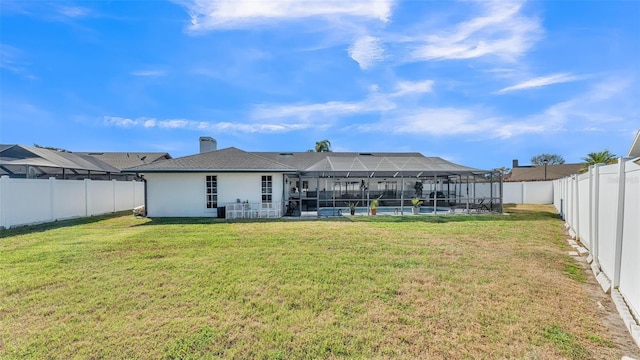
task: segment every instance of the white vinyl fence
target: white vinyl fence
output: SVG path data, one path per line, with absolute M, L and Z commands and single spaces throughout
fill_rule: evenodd
M 15 226 L 48 222 L 64 219 L 90 216 L 132 209 L 137 206 L 144 204 L 144 183 L 133 181 L 68 180 L 44 179 L 19 179 L 2 176 L 0 180 L 0 228 L 9 228 Z
M 554 194 L 553 183 L 552 181 L 538 181 L 536 182 L 505 182 L 503 185 L 503 203 L 508 204 L 508 203 L 519 204 L 552 204 L 554 199 L 553 194 Z
M 636 319 L 640 319 L 638 315 L 640 310 L 640 166 L 633 161 L 622 158 L 618 164 L 592 166 L 587 173 L 554 181 L 554 204 L 565 220 L 570 231 L 588 250 L 593 260 L 592 267 L 605 291 L 610 287 L 614 300 L 618 292 Z M 620 312 L 634 338 L 640 344 L 640 327 L 632 317 L 625 317 L 624 311 Z

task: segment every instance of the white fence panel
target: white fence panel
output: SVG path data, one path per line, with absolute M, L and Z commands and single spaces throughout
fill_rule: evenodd
M 5 176 L 2 180 L 2 191 L 1 195 L 3 203 L 9 204 L 12 206 L 2 206 L 3 210 L 3 216 L 5 224 L 23 224 L 33 222 L 45 222 L 51 220 L 51 185 L 49 180 L 23 179 L 11 179 Z M 0 226 L 8 227 L 9 226 L 0 223 Z
M 553 184 L 553 202 L 554 206 L 558 212 L 562 215 L 564 214 L 564 205 L 562 197 L 564 183 L 564 179 L 560 181 L 554 181 Z
M 521 182 L 505 182 L 503 185 L 503 193 L 504 191 L 503 202 L 506 204 L 524 204 L 524 199 L 523 192 L 525 183 Z
M 539 182 L 504 182 L 503 187 L 504 195 L 503 199 L 504 203 L 527 204 L 553 204 L 553 181 L 541 181 Z
M 600 168 L 600 176 L 598 194 L 599 209 L 597 222 L 598 230 L 598 248 L 597 252 L 599 265 L 609 278 L 613 280 L 615 256 L 615 243 L 617 207 L 617 199 L 619 179 L 618 174 L 618 165 L 608 165 Z
M 136 182 L 130 182 L 114 181 L 115 192 L 114 196 L 115 200 L 115 211 L 120 211 L 132 209 L 136 206 L 135 203 L 136 197 L 135 190 Z
M 627 170 L 625 176 L 624 222 L 623 231 L 624 240 L 622 248 L 622 254 L 620 276 L 620 290 L 626 298 L 629 305 L 635 311 L 636 317 L 640 312 L 640 223 L 640 166 L 636 165 L 631 162 L 626 163 Z
M 86 201 L 85 186 L 83 181 L 75 180 L 67 180 L 65 181 L 55 181 L 53 203 L 55 204 L 53 217 L 56 219 L 66 219 L 81 216 L 86 216 Z M 53 221 L 54 219 L 49 220 Z
M 73 180 L 39 179 L 14 179 L 4 175 L 0 180 L 0 227 L 8 228 L 13 226 L 33 224 L 77 217 L 81 217 L 132 209 L 137 206 L 144 204 L 144 182 L 93 181 L 88 179 L 83 181 Z
M 543 181 L 539 182 L 528 182 L 524 184 L 523 199 L 524 203 L 529 204 L 551 204 L 553 200 L 553 192 L 552 194 L 553 187 L 551 181 Z
M 621 294 L 627 306 L 638 320 L 640 309 L 640 260 L 640 197 L 640 166 L 630 159 L 620 159 L 618 164 L 592 166 L 587 174 L 565 178 L 555 182 L 554 189 L 560 194 L 554 194 L 554 204 L 563 214 L 570 231 L 577 236 L 584 245 L 589 246 L 596 265 L 609 280 L 613 289 Z M 622 307 L 619 311 L 624 319 L 630 319 Z M 631 323 L 637 326 L 636 319 Z M 640 343 L 640 339 L 636 338 L 636 342 Z
M 590 205 L 591 207 L 590 197 L 581 199 L 578 204 L 578 220 L 580 224 L 585 224 L 585 225 L 590 223 Z M 590 173 L 580 175 L 577 179 L 578 193 L 583 194 L 590 194 L 591 188 L 590 177 Z M 589 250 L 591 247 L 591 226 L 582 226 L 580 229 L 580 235 L 581 241 Z
M 114 211 L 114 200 L 113 185 L 111 181 L 87 181 L 87 185 L 89 189 L 87 193 L 90 212 L 88 215 L 95 215 L 108 213 Z

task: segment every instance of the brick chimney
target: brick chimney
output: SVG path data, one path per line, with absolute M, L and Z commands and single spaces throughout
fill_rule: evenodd
M 513 159 L 512 164 L 512 168 L 517 168 L 519 167 L 519 163 L 518 159 Z

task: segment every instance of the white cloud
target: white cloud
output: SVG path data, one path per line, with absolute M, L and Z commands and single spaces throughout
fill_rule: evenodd
M 143 123 L 142 122 L 141 120 L 134 120 L 127 118 L 112 116 L 105 116 L 104 119 L 105 124 L 109 126 L 124 127 L 126 128 L 131 127 L 137 126 Z
M 409 81 L 401 81 L 396 84 L 396 91 L 390 95 L 396 97 L 411 94 L 432 92 L 433 80 L 424 80 L 415 82 Z
M 530 79 L 515 85 L 501 89 L 496 93 L 502 94 L 515 91 L 533 88 L 542 87 L 554 84 L 570 82 L 580 80 L 585 77 L 573 75 L 565 73 L 559 73 Z
M 157 123 L 158 127 L 163 128 L 174 129 L 181 128 L 194 127 L 198 127 L 198 122 L 179 119 L 181 120 L 168 120 L 160 121 Z
M 312 126 L 312 124 L 306 123 L 297 124 L 277 123 L 243 123 L 221 122 L 212 122 L 183 119 L 175 119 L 159 120 L 152 118 L 143 117 L 134 119 L 114 116 L 104 116 L 104 125 L 125 128 L 134 128 L 139 127 L 149 129 L 155 128 L 172 130 L 173 129 L 184 129 L 197 131 L 208 130 L 223 132 L 262 133 L 275 133 L 306 129 Z
M 392 0 L 352 0 L 347 2 L 340 0 L 310 1 L 289 0 L 267 1 L 245 0 L 173 0 L 186 8 L 191 18 L 190 30 L 195 31 L 253 27 L 257 24 L 261 24 L 314 17 L 350 17 L 379 20 L 385 22 L 389 19 L 391 12 Z
M 540 37 L 542 30 L 538 19 L 524 16 L 520 14 L 522 2 L 487 1 L 476 3 L 482 6 L 483 14 L 437 34 L 423 38 L 415 38 L 416 46 L 410 54 L 410 61 L 457 59 L 469 59 L 492 55 L 510 61 L 514 61 L 531 48 L 531 47 Z
M 75 18 L 85 17 L 91 14 L 91 10 L 90 9 L 78 6 L 66 6 L 58 8 L 58 12 L 62 15 L 66 17 Z
M 334 118 L 366 113 L 379 112 L 388 111 L 396 107 L 396 104 L 390 101 L 384 96 L 373 94 L 362 101 L 356 102 L 346 102 L 334 101 L 323 103 L 292 105 L 260 105 L 255 107 L 252 113 L 252 119 L 294 119 L 304 121 L 312 121 L 316 120 L 327 121 Z
M 398 134 L 435 136 L 442 137 L 464 135 L 468 138 L 487 139 L 499 138 L 504 139 L 527 134 L 537 134 L 552 131 L 557 131 L 561 126 L 564 120 L 561 114 L 552 114 L 558 109 L 550 108 L 543 114 L 533 116 L 520 120 L 497 116 L 490 111 L 479 108 L 453 108 L 449 107 L 439 108 L 419 107 L 390 113 L 378 122 L 347 127 L 346 129 L 353 129 L 363 132 L 378 132 Z
M 402 134 L 413 134 L 418 133 L 422 134 L 443 135 L 471 134 L 483 131 L 490 125 L 491 120 L 481 119 L 476 112 L 467 109 L 445 108 L 419 108 L 414 110 L 409 114 L 400 116 L 396 120 L 392 132 Z
M 626 116 L 638 107 L 635 100 L 631 95 L 624 96 L 633 82 L 624 78 L 603 80 L 576 97 L 553 104 L 540 112 L 515 118 L 481 106 L 447 107 L 414 106 L 402 96 L 430 92 L 433 82 L 429 80 L 415 81 L 399 81 L 392 92 L 380 94 L 378 85 L 371 85 L 369 94 L 363 100 L 350 102 L 338 101 L 304 104 L 265 104 L 253 106 L 243 122 L 220 121 L 216 122 L 182 119 L 159 119 L 144 117 L 133 119 L 122 117 L 104 116 L 104 125 L 131 128 L 162 129 L 166 130 L 179 129 L 202 131 L 249 133 L 283 133 L 303 130 L 340 129 L 353 132 L 448 137 L 463 135 L 467 138 L 478 139 L 504 139 L 533 134 L 550 134 L 572 131 L 611 129 L 610 123 L 618 124 L 621 128 L 632 127 L 635 117 Z M 344 127 L 345 122 L 364 115 L 374 120 Z
M 135 76 L 144 77 L 159 77 L 167 75 L 166 71 L 162 70 L 136 70 L 138 71 L 133 71 L 132 70 L 131 75 Z
M 37 79 L 34 75 L 30 73 L 26 66 L 30 65 L 24 60 L 25 56 L 23 51 L 15 47 L 5 44 L 0 43 L 0 69 L 5 69 L 7 70 L 25 77 L 29 79 Z
M 350 57 L 358 63 L 361 69 L 367 69 L 372 67 L 376 62 L 384 59 L 384 50 L 380 43 L 379 39 L 371 36 L 365 36 L 356 40 L 348 50 Z

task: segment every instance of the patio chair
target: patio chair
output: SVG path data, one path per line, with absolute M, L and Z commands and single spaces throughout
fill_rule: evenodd
M 478 213 L 482 213 L 486 212 L 489 213 L 490 211 L 489 207 L 485 203 L 485 199 L 483 198 L 481 198 L 476 206 L 476 212 Z
M 294 214 L 294 212 L 297 206 L 297 203 L 294 201 L 289 201 L 288 206 L 287 204 L 285 216 L 293 216 Z

